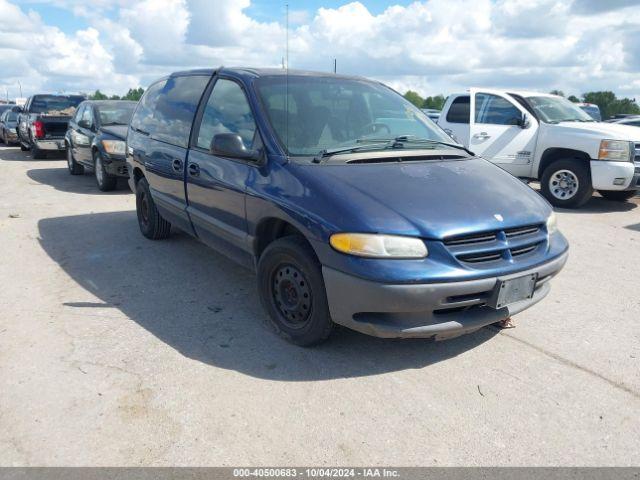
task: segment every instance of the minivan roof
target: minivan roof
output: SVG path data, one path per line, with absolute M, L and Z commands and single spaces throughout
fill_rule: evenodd
M 313 71 L 276 68 L 231 67 L 221 67 L 217 69 L 195 69 L 175 72 L 164 78 L 177 76 L 194 75 L 213 75 L 216 71 L 233 74 L 242 77 L 249 77 L 256 78 L 266 76 L 283 76 L 287 75 L 294 76 L 301 76 L 326 77 L 346 79 L 354 79 L 365 80 L 365 78 L 360 76 L 354 76 L 340 75 L 328 72 L 321 72 Z

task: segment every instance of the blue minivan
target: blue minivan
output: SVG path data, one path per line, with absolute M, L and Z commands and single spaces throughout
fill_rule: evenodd
M 419 109 L 385 85 L 357 77 L 270 69 L 224 68 L 173 73 L 151 85 L 140 101 L 129 125 L 126 150 L 130 185 L 136 196 L 137 217 L 142 234 L 151 239 L 166 239 L 173 227 L 183 230 L 256 272 L 259 295 L 274 331 L 293 343 L 307 346 L 326 340 L 336 323 L 378 337 L 450 338 L 506 319 L 543 299 L 550 290 L 550 279 L 561 270 L 567 259 L 568 243 L 558 229 L 552 208 L 543 198 L 514 177 L 455 143 Z

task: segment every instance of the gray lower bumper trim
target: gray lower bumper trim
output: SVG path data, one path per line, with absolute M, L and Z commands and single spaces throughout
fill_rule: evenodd
M 409 337 L 434 337 L 438 339 L 450 338 L 476 330 L 482 327 L 505 319 L 522 311 L 543 299 L 550 290 L 549 280 L 563 268 L 568 256 L 567 252 L 557 258 L 535 268 L 509 275 L 457 282 L 426 284 L 382 284 L 357 278 L 324 266 L 323 272 L 331 316 L 334 322 L 369 335 L 392 338 Z M 496 310 L 485 305 L 498 279 L 515 278 L 537 272 L 538 280 L 533 297 Z

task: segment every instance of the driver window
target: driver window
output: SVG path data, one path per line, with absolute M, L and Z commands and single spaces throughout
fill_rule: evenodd
M 82 120 L 87 123 L 84 125 L 88 128 L 92 126 L 93 126 L 92 110 L 90 106 L 85 106 L 85 107 L 82 114 L 81 120 Z
M 207 102 L 201 121 L 197 139 L 197 147 L 209 150 L 211 142 L 216 134 L 225 133 L 234 133 L 240 135 L 246 148 L 251 150 L 256 132 L 256 125 L 248 101 L 242 88 L 234 81 L 223 79 L 218 79 L 215 84 L 212 92 Z
M 77 124 L 81 119 L 83 114 L 86 107 L 86 105 L 83 105 L 79 107 L 74 118 L 74 122 Z
M 502 97 L 496 95 L 481 93 L 475 95 L 475 122 L 481 124 L 512 125 L 518 125 L 522 116 L 519 110 L 511 103 Z

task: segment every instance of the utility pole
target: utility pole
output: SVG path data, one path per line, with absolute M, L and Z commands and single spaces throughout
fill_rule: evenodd
M 22 92 L 21 84 L 19 80 L 18 81 L 20 93 L 20 98 L 22 98 L 23 97 Z
M 334 58 L 334 74 L 338 73 L 337 72 L 337 58 Z

